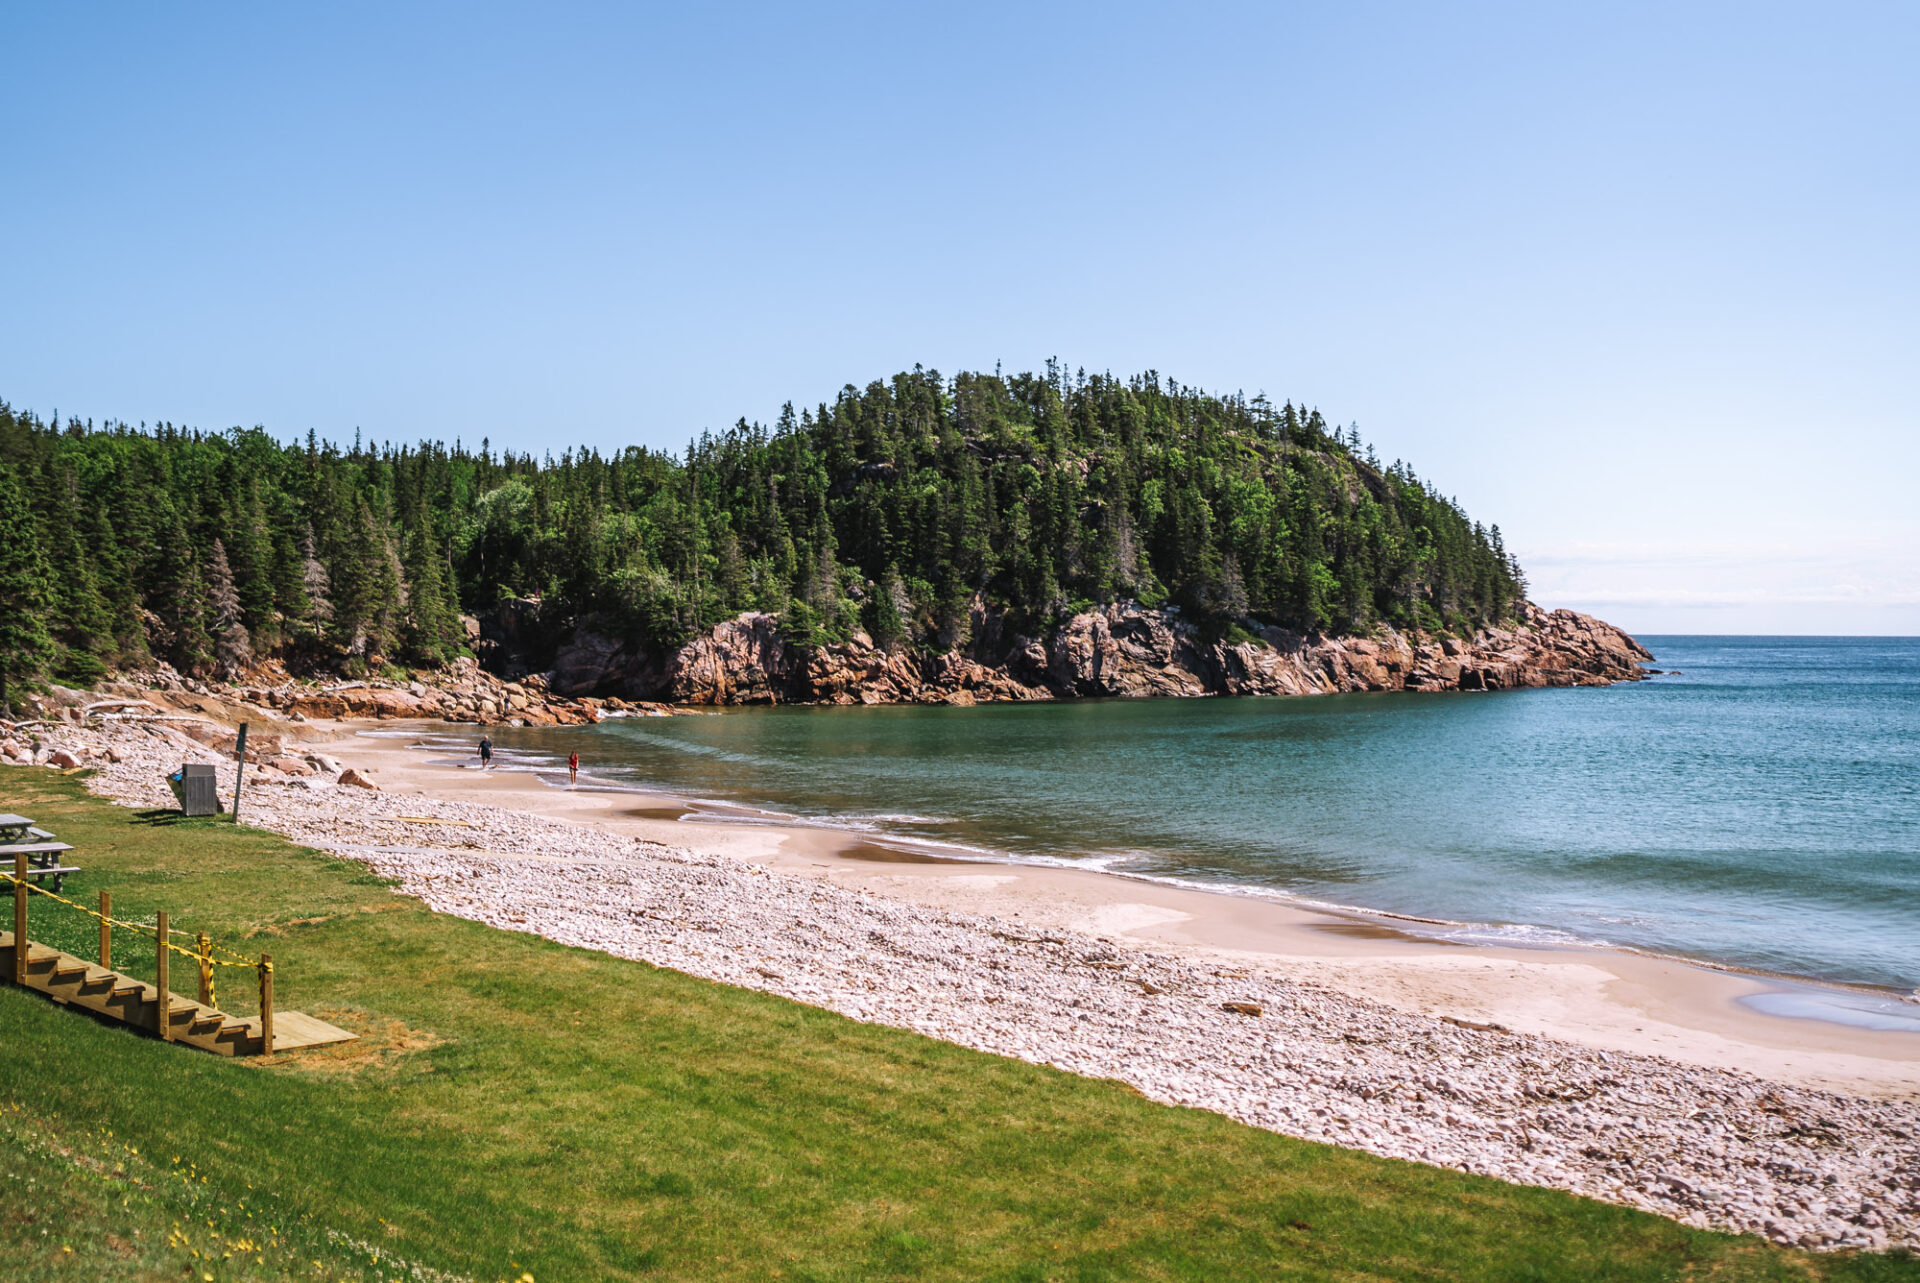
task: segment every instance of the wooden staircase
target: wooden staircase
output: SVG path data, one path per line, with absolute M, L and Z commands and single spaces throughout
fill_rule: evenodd
M 161 1034 L 160 1014 L 163 998 L 157 987 L 45 946 L 28 942 L 24 984 L 59 1004 L 83 1008 L 181 1043 L 229 1057 L 265 1054 L 259 1017 L 238 1018 L 170 992 L 163 996 L 166 1007 L 165 1034 Z M 356 1035 L 295 1011 L 274 1013 L 272 1052 L 302 1049 L 353 1040 Z M 15 935 L 0 931 L 0 978 L 15 976 Z

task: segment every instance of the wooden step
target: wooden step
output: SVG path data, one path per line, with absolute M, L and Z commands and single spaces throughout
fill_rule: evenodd
M 165 1019 L 172 1041 L 227 1056 L 252 1055 L 263 1051 L 259 1017 L 240 1018 L 173 993 L 160 994 L 154 986 L 30 941 L 26 986 L 62 1005 L 80 1006 L 152 1034 L 164 1005 Z M 286 1051 L 356 1040 L 356 1035 L 298 1012 L 280 1011 L 275 1014 L 274 1051 Z M 13 979 L 13 939 L 11 933 L 0 932 L 0 979 Z

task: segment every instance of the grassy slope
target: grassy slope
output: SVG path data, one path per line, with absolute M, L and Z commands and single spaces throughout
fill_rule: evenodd
M 1920 1279 L 1912 1259 L 1810 1257 L 1569 1196 L 1296 1141 L 1201 1112 L 1154 1105 L 1118 1083 L 1088 1080 L 845 1019 L 779 999 L 429 913 L 350 864 L 215 821 L 154 821 L 84 796 L 77 781 L 23 768 L 0 768 L 0 807 L 31 815 L 77 845 L 75 899 L 109 887 L 121 916 L 170 908 L 176 923 L 276 957 L 281 1003 L 361 1030 L 362 1043 L 261 1062 L 235 1062 L 159 1043 L 0 985 L 0 1160 L 16 1178 L 0 1214 L 0 1253 L 12 1278 L 393 1277 L 341 1238 L 474 1278 L 785 1278 Z M 35 936 L 91 957 L 92 929 L 37 900 Z M 202 1263 L 210 1232 L 250 1239 L 260 1251 Z M 235 1000 L 247 989 L 245 972 L 222 973 Z M 170 1246 L 176 1223 L 201 1237 Z

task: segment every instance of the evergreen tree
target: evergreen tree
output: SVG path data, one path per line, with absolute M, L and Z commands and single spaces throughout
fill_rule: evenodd
M 434 667 L 447 662 L 460 652 L 465 638 L 451 586 L 451 567 L 444 552 L 422 520 L 409 535 L 403 567 L 408 596 L 402 644 L 409 659 Z
M 50 626 L 59 647 L 52 671 L 64 681 L 87 687 L 106 673 L 108 660 L 115 652 L 113 613 L 102 591 L 87 538 L 74 476 L 64 471 L 48 480 L 46 490 L 54 500 L 43 527 L 49 563 L 61 569 L 50 577 Z
M 206 589 L 188 533 L 176 507 L 165 501 L 156 514 L 156 540 L 141 573 L 145 594 L 150 641 L 154 650 L 182 672 L 203 672 L 212 660 L 212 644 L 203 622 L 206 617 Z
M 54 656 L 56 646 L 45 625 L 50 602 L 49 575 L 41 550 L 34 515 L 25 500 L 13 468 L 0 463 L 0 716 L 11 718 L 10 685 L 34 678 Z
M 306 608 L 304 617 L 317 633 L 329 625 L 333 618 L 330 579 L 324 566 L 318 558 L 313 527 L 308 523 L 302 547 L 302 566 L 299 591 Z
M 216 657 L 226 676 L 232 678 L 252 663 L 251 639 L 243 621 L 243 611 L 222 539 L 216 537 L 213 542 L 208 577 L 208 600 Z
M 1043 635 L 1073 608 L 1131 598 L 1151 607 L 1173 603 L 1216 634 L 1247 618 L 1298 630 L 1462 632 L 1513 617 L 1526 584 L 1497 527 L 1479 525 L 1403 463 L 1384 469 L 1353 428 L 1332 430 L 1318 411 L 1201 393 L 1151 371 L 1128 380 L 1053 367 L 1040 374 L 910 372 L 844 389 L 830 403 L 695 438 L 684 452 L 561 450 L 558 459 L 459 446 L 283 445 L 259 430 L 208 434 L 161 426 L 64 431 L 0 403 L 0 457 L 36 497 L 35 547 L 60 570 L 37 623 L 60 646 L 55 670 L 85 676 L 90 663 L 138 663 L 149 650 L 188 669 L 236 666 L 243 634 L 254 657 L 325 666 L 392 656 L 429 666 L 461 652 L 460 609 L 484 612 L 506 597 L 539 598 L 539 644 L 556 647 L 573 627 L 592 627 L 661 651 L 743 608 L 776 612 L 794 639 L 837 642 L 861 626 L 883 643 L 968 648 L 1016 633 Z M 973 639 L 978 619 L 1004 620 Z

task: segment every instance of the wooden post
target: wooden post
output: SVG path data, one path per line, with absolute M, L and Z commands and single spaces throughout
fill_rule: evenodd
M 199 958 L 199 1001 L 204 1006 L 213 1007 L 213 970 L 209 937 L 207 933 L 202 932 L 197 935 L 196 941 Z
M 28 898 L 29 894 L 27 876 L 29 861 L 28 856 L 24 853 L 16 855 L 14 874 L 14 921 L 13 926 L 14 948 L 14 983 L 24 985 L 27 972 L 28 946 Z
M 233 822 L 238 823 L 241 794 L 246 762 L 245 754 L 248 724 L 243 722 L 238 727 L 236 754 L 237 761 L 235 791 L 232 815 Z
M 111 907 L 110 893 L 102 889 L 99 893 L 99 964 L 104 969 L 111 970 L 111 927 L 110 923 Z
M 273 973 L 271 955 L 262 953 L 259 964 L 259 1000 L 262 1042 L 262 1055 L 272 1056 L 274 1049 Z
M 169 914 L 164 910 L 157 913 L 157 931 L 156 986 L 157 990 L 156 1019 L 156 1032 L 163 1041 L 171 1041 L 169 975 Z

